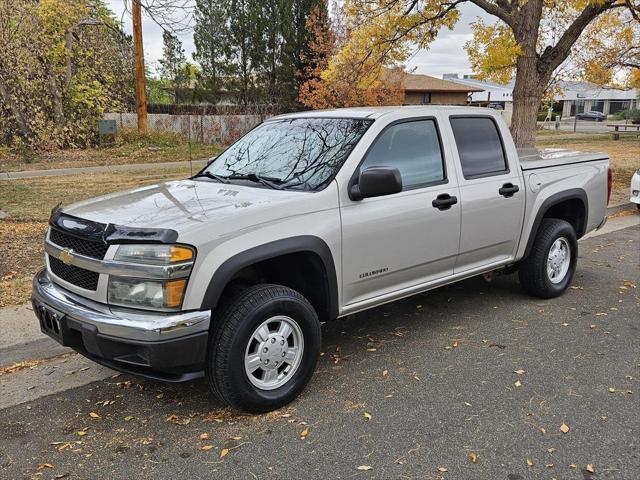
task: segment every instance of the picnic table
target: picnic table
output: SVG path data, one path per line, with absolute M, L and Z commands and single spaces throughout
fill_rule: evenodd
M 613 140 L 619 140 L 621 134 L 633 134 L 640 135 L 640 124 L 607 124 L 607 127 L 613 127 L 613 130 L 611 132 Z

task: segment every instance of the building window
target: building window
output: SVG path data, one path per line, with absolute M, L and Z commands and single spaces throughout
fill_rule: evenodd
M 423 92 L 422 95 L 422 104 L 430 104 L 431 102 L 431 92 Z

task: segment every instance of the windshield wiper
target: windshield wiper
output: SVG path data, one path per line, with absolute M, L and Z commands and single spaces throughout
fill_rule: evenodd
M 205 177 L 210 178 L 219 182 L 227 184 L 230 183 L 228 177 L 226 177 L 214 174 L 208 171 L 204 171 L 197 174 L 192 178 L 203 177 Z
M 237 174 L 231 175 L 225 178 L 229 180 L 247 180 L 256 183 L 260 183 L 270 188 L 275 189 L 282 190 L 284 186 L 280 185 L 283 181 L 281 179 L 273 177 L 265 177 L 255 173 L 250 173 L 246 174 Z

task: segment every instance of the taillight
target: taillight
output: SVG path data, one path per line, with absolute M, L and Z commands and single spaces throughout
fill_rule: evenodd
M 610 200 L 612 191 L 613 181 L 613 174 L 611 168 L 608 168 L 607 175 L 607 207 L 609 204 Z

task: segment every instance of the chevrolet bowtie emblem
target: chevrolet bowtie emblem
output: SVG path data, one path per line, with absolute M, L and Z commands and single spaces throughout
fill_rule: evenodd
M 72 250 L 68 249 L 64 249 L 66 250 L 61 251 L 59 255 L 59 259 L 65 264 L 70 266 L 73 262 L 74 258 L 72 254 Z

